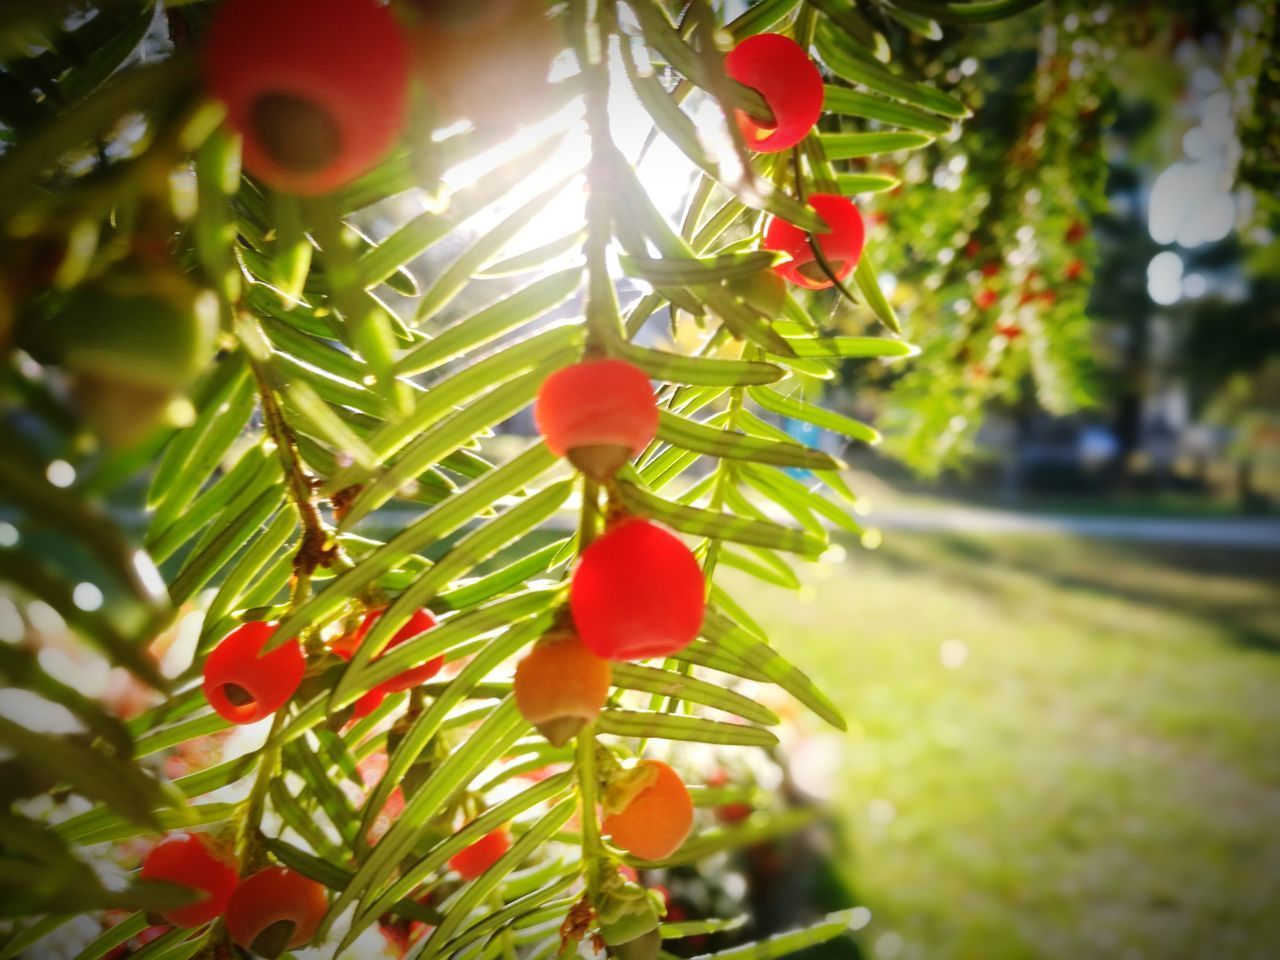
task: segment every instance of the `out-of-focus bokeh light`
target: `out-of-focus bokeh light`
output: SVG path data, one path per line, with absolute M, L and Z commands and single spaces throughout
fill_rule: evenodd
M 59 459 L 50 462 L 45 473 L 49 482 L 56 487 L 65 488 L 72 486 L 76 479 L 76 471 L 69 462 Z
M 1182 284 L 1182 290 L 1183 296 L 1189 299 L 1194 299 L 1204 295 L 1207 291 L 1208 287 L 1208 281 L 1204 274 L 1198 273 L 1189 273 L 1184 276 Z
M 1188 249 L 1223 240 L 1233 229 L 1236 211 L 1235 199 L 1229 191 L 1230 183 L 1219 158 L 1209 158 L 1192 163 L 1176 163 L 1165 169 L 1157 178 L 1151 190 L 1148 218 L 1148 227 L 1152 239 L 1161 244 L 1177 244 Z
M 57 734 L 71 734 L 81 732 L 82 726 L 67 708 L 43 699 L 30 691 L 14 688 L 6 688 L 0 698 L 0 716 L 35 732 Z
M 840 737 L 827 735 L 813 735 L 798 740 L 790 746 L 789 756 L 791 773 L 796 785 L 807 794 L 817 799 L 828 800 L 835 798 L 842 777 L 844 744 Z
M 946 668 L 952 670 L 960 668 L 967 661 L 969 654 L 969 648 L 963 641 L 953 638 L 949 638 L 940 645 L 939 652 L 940 663 Z
M 101 590 L 95 584 L 87 582 L 80 582 L 73 589 L 72 600 L 76 607 L 82 610 L 90 612 L 100 609 L 104 601 L 104 596 Z
M 1181 257 L 1173 251 L 1163 251 L 1152 258 L 1148 266 L 1147 275 L 1148 294 L 1154 303 L 1165 306 L 1177 303 L 1182 298 L 1182 285 L 1184 265 Z
M 13 600 L 7 597 L 0 597 L 0 642 L 17 643 L 21 641 L 24 633 L 25 627 L 21 614 L 16 604 Z

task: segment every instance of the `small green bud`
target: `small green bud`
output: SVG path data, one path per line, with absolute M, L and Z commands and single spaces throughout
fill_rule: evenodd
M 599 890 L 594 906 L 600 926 L 600 933 L 611 955 L 622 960 L 654 960 L 660 947 L 661 938 L 658 932 L 660 914 L 658 897 L 643 887 L 624 878 L 613 863 L 602 863 L 598 872 Z

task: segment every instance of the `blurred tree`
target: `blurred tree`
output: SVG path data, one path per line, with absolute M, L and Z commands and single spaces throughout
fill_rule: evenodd
M 941 190 L 891 192 L 876 213 L 884 267 L 896 285 L 894 298 L 927 361 L 903 371 L 849 370 L 853 383 L 887 389 L 880 403 L 888 450 L 926 474 L 965 463 L 988 410 L 1002 411 L 1023 429 L 1037 411 L 1063 415 L 1092 403 L 1113 416 L 1118 478 L 1141 439 L 1151 348 L 1150 325 L 1155 312 L 1146 281 L 1148 264 L 1165 246 L 1151 238 L 1147 220 L 1149 179 L 1169 155 L 1169 142 L 1186 132 L 1182 94 L 1197 63 L 1220 73 L 1246 147 L 1239 181 L 1248 186 L 1265 164 L 1275 98 L 1274 3 L 1233 7 L 1191 2 L 1158 6 L 1049 4 L 1020 21 L 995 24 L 940 41 L 915 40 L 897 52 L 923 72 L 959 83 L 976 112 L 962 140 L 943 139 L 894 168 L 908 184 L 930 178 Z M 1182 307 L 1189 333 L 1179 339 L 1180 362 L 1200 398 L 1234 368 L 1227 355 L 1254 366 L 1275 347 L 1267 307 L 1274 268 L 1263 251 L 1244 264 L 1245 251 L 1258 244 L 1246 231 L 1191 253 L 1187 269 L 1229 270 L 1240 263 L 1254 279 L 1247 303 L 1236 303 L 1238 336 L 1215 336 L 1214 296 Z M 1271 207 L 1270 191 L 1256 191 L 1258 209 Z

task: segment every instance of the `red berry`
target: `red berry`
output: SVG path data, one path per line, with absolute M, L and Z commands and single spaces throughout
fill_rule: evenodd
M 226 910 L 225 925 L 228 933 L 237 944 L 254 953 L 270 958 L 304 945 L 310 941 L 328 909 L 327 893 L 322 885 L 285 867 L 275 866 L 264 869 L 242 881 L 231 898 Z
M 1065 234 L 1065 239 L 1068 244 L 1074 245 L 1079 243 L 1084 239 L 1087 234 L 1087 228 L 1081 221 L 1077 220 L 1071 223 Z
M 244 138 L 243 159 L 247 170 L 271 186 L 294 194 L 313 195 L 327 192 L 374 167 L 402 130 L 408 102 L 409 57 L 405 38 L 388 8 L 376 0 L 224 0 L 213 17 L 206 52 L 206 83 L 211 94 L 226 104 L 230 126 Z
M 262 649 L 276 629 L 276 624 L 253 620 L 231 632 L 209 655 L 205 663 L 203 685 L 205 695 L 215 710 L 226 719 L 237 724 L 254 723 L 274 713 L 288 702 L 302 681 L 305 670 L 305 660 L 299 641 L 292 639 L 269 653 L 261 655 Z
M 675 535 L 646 520 L 631 517 L 609 529 L 584 552 L 572 577 L 569 601 L 573 619 L 584 645 L 598 656 L 613 660 L 627 660 L 669 655 L 685 647 L 697 636 L 702 624 L 705 601 L 705 580 L 695 556 Z
M 511 848 L 511 837 L 506 827 L 500 827 L 482 837 L 449 859 L 449 866 L 467 880 L 472 880 L 480 876 Z
M 624 796 L 620 808 L 606 813 L 601 825 L 603 831 L 616 845 L 644 860 L 661 860 L 675 852 L 689 835 L 693 820 L 693 804 L 688 791 L 680 777 L 667 764 L 654 760 L 643 760 L 630 774 L 641 773 L 640 788 Z
M 722 823 L 733 824 L 742 822 L 752 814 L 753 808 L 745 802 L 735 802 L 718 806 L 715 811 L 716 818 Z
M 140 875 L 143 879 L 168 881 L 200 892 L 204 895 L 195 902 L 159 913 L 175 927 L 190 928 L 201 926 L 224 913 L 238 881 L 238 871 L 231 860 L 223 856 L 204 835 L 180 832 L 167 835 L 147 854 L 141 866 Z
M 640 453 L 653 439 L 657 429 L 659 414 L 651 383 L 645 373 L 630 363 L 614 359 L 583 361 L 555 372 L 542 384 L 534 408 L 535 422 L 549 449 L 558 456 L 567 456 L 579 469 L 598 480 L 606 480 L 628 459 Z
M 557 23 L 549 17 L 546 4 L 527 0 L 492 0 L 488 2 L 441 3 L 436 0 L 409 0 L 420 14 L 409 32 L 414 49 L 413 66 L 423 81 L 427 97 L 446 121 L 464 117 L 479 126 L 512 126 L 523 120 L 538 119 L 546 105 L 551 87 L 548 78 L 552 62 L 565 44 Z
M 865 239 L 865 228 L 862 216 L 852 201 L 842 196 L 825 194 L 813 194 L 808 197 L 808 204 L 821 215 L 831 229 L 814 237 L 837 278 L 842 281 L 851 274 L 860 259 Z M 774 268 L 782 276 L 794 284 L 809 289 L 823 289 L 833 285 L 817 262 L 806 233 L 788 221 L 774 216 L 766 227 L 763 245 L 766 249 L 783 251 L 793 259 Z
M 366 840 L 371 847 L 388 831 L 394 822 L 405 810 L 405 798 L 402 790 L 398 785 L 388 795 L 384 805 L 370 826 L 366 834 Z M 385 775 L 389 764 L 389 758 L 385 752 L 380 751 L 365 758 L 357 766 L 364 789 L 364 800 L 366 804 L 379 783 Z
M 1003 324 L 996 327 L 996 333 L 1002 336 L 1011 343 L 1022 335 L 1023 331 L 1017 324 Z
M 563 632 L 544 638 L 518 663 L 512 691 L 521 714 L 555 746 L 563 746 L 586 724 L 595 720 L 607 700 L 611 681 L 611 670 L 608 662 L 589 651 L 575 633 Z
M 777 34 L 765 33 L 746 38 L 727 55 L 723 64 L 729 77 L 760 92 L 773 115 L 774 125 L 762 125 L 741 110 L 736 112 L 737 120 L 748 148 L 758 152 L 770 153 L 785 150 L 800 142 L 814 126 L 821 115 L 824 97 L 824 87 L 821 75 L 803 49 L 793 39 Z
M 114 948 L 104 955 L 105 960 L 118 960 L 139 952 L 147 945 L 170 932 L 170 927 L 163 925 L 152 925 L 147 927 L 142 931 Z
M 997 276 L 1000 271 L 1000 263 L 993 261 L 982 266 L 981 270 L 982 276 L 989 279 Z
M 974 297 L 975 305 L 980 309 L 985 310 L 995 305 L 999 298 L 998 294 L 994 289 L 988 288 L 978 290 Z
M 354 717 L 365 717 L 379 706 L 387 694 L 411 689 L 423 683 L 437 674 L 443 666 L 444 659 L 442 655 L 426 663 L 403 672 L 373 688 L 355 702 Z M 369 613 L 355 630 L 333 642 L 331 646 L 332 653 L 349 662 L 363 642 L 369 631 L 386 610 L 379 609 Z M 422 608 L 414 613 L 406 624 L 395 633 L 385 648 L 384 652 L 425 632 L 436 626 L 437 620 L 428 609 Z
M 1079 259 L 1074 259 L 1067 264 L 1065 271 L 1065 275 L 1067 280 L 1076 280 L 1083 276 L 1086 267 L 1083 261 Z

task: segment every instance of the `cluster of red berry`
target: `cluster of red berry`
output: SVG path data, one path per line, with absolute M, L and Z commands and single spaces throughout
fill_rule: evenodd
M 480 43 L 504 48 L 513 41 L 503 24 L 520 23 L 541 36 L 548 22 L 539 4 L 497 0 L 466 17 L 466 5 L 402 2 L 403 22 L 375 0 L 225 0 L 215 17 L 207 51 L 207 84 L 227 106 L 231 126 L 243 136 L 245 167 L 273 187 L 297 193 L 324 193 L 373 167 L 404 125 L 414 44 L 432 51 L 419 59 L 423 78 L 442 103 L 461 104 L 477 84 L 465 79 Z M 707 591 L 698 559 L 676 535 L 645 518 L 611 512 L 604 532 L 586 547 L 571 577 L 567 616 L 519 662 L 514 680 L 514 698 L 523 715 L 555 745 L 562 745 L 595 720 L 607 702 L 612 679 L 610 662 L 671 656 L 693 642 L 701 628 Z M 552 374 L 539 390 L 534 417 L 547 446 L 597 483 L 610 485 L 619 469 L 653 442 L 660 421 L 655 395 L 645 372 L 618 359 L 588 359 Z M 189 927 L 223 914 L 237 943 L 283 950 L 309 940 L 326 906 L 322 888 L 282 867 L 271 867 L 240 882 L 235 869 L 198 836 L 182 834 L 165 839 L 147 859 L 142 875 L 186 884 L 202 891 L 205 899 L 170 913 L 172 922 Z M 810 133 L 822 112 L 823 78 L 802 48 L 787 36 L 765 34 L 745 39 L 725 59 L 728 75 L 759 92 L 772 114 L 770 123 L 740 111 L 737 120 L 748 146 L 763 153 L 789 149 Z M 295 695 L 308 666 L 297 638 L 262 653 L 277 626 L 251 621 L 230 633 L 205 661 L 204 688 L 214 710 L 235 724 L 254 723 L 278 711 Z M 693 804 L 681 778 L 665 763 L 647 758 L 624 770 L 615 764 L 604 775 L 601 830 L 618 846 L 645 861 L 668 858 L 689 835 Z M 806 198 L 830 229 L 814 236 L 777 217 L 765 227 L 764 246 L 792 257 L 776 271 L 797 286 L 818 290 L 848 277 L 860 258 L 865 237 L 863 218 L 852 202 L 840 196 L 817 193 Z M 466 880 L 480 876 L 512 847 L 506 826 L 489 832 L 454 857 L 449 865 Z M 354 713 L 367 716 L 388 693 L 415 688 L 442 669 L 439 656 L 373 688 L 356 701 Z M 332 655 L 350 662 L 384 609 L 366 612 L 357 627 L 328 645 Z M 507 51 L 544 77 L 552 40 Z M 431 612 L 420 609 L 389 641 L 389 649 L 436 626 Z
M 824 99 L 824 86 L 821 74 L 800 45 L 784 35 L 766 33 L 745 38 L 724 58 L 725 71 L 732 79 L 759 92 L 772 114 L 772 123 L 765 123 L 740 110 L 735 115 L 747 146 L 756 152 L 778 152 L 795 146 L 809 134 L 821 116 Z M 830 230 L 812 237 L 792 223 L 775 216 L 765 228 L 764 248 L 786 253 L 792 258 L 775 269 L 792 284 L 808 289 L 824 289 L 850 276 L 860 259 L 865 239 L 865 225 L 861 214 L 852 201 L 843 196 L 818 193 L 806 198 L 827 224 Z M 813 249 L 816 244 L 827 264 L 824 268 Z
M 203 675 L 203 687 L 207 700 L 219 714 L 234 724 L 255 723 L 276 712 L 292 698 L 301 684 L 306 671 L 306 661 L 300 642 L 294 637 L 265 655 L 262 650 L 276 630 L 276 624 L 253 620 L 233 630 L 206 658 Z M 378 707 L 387 694 L 412 689 L 434 676 L 443 667 L 443 657 L 437 657 L 420 666 L 412 668 L 376 686 L 357 701 L 353 712 L 356 717 L 365 716 Z M 349 661 L 363 642 L 370 629 L 384 613 L 384 609 L 375 609 L 365 615 L 354 630 L 331 642 L 330 649 L 338 658 Z M 388 643 L 387 650 L 419 635 L 436 626 L 436 620 L 429 610 L 422 609 L 415 612 Z
M 401 0 L 393 9 L 375 0 L 224 0 L 213 18 L 205 51 L 205 81 L 210 94 L 224 104 L 230 126 L 243 138 L 243 163 L 249 172 L 277 190 L 303 195 L 325 194 L 374 167 L 405 128 L 413 76 L 417 76 L 440 117 L 466 117 L 478 122 L 513 120 L 517 106 L 545 85 L 550 63 L 559 47 L 556 30 L 541 4 L 502 0 L 464 4 Z
M 518 665 L 513 689 L 519 710 L 554 744 L 562 745 L 598 716 L 608 697 L 611 678 L 610 662 L 669 656 L 689 645 L 702 627 L 706 587 L 701 567 L 691 551 L 673 533 L 643 518 L 625 515 L 614 518 L 604 533 L 583 551 L 570 583 L 569 608 L 573 624 L 550 632 Z M 624 462 L 640 453 L 655 438 L 660 413 L 647 375 L 631 364 L 617 359 L 586 360 L 551 375 L 539 390 L 534 419 L 549 448 L 598 481 L 608 483 Z M 692 805 L 683 784 L 669 767 L 656 761 L 643 761 L 637 769 L 645 775 L 623 803 L 605 804 L 604 832 L 623 848 L 648 860 L 669 856 L 687 836 L 692 820 Z
M 405 128 L 411 78 L 416 72 L 441 116 L 504 121 L 514 120 L 529 92 L 544 86 L 550 62 L 561 45 L 554 25 L 541 5 L 512 0 L 473 4 L 429 4 L 420 0 L 402 0 L 395 12 L 374 0 L 224 0 L 211 26 L 205 57 L 206 84 L 211 94 L 225 105 L 230 126 L 243 137 L 243 161 L 248 171 L 275 189 L 308 196 L 330 191 L 373 168 Z M 773 115 L 769 123 L 738 110 L 738 122 L 748 147 L 761 153 L 787 150 L 808 135 L 821 116 L 824 91 L 822 76 L 797 42 L 779 34 L 760 34 L 741 41 L 724 59 L 727 75 L 759 92 Z M 764 246 L 792 256 L 777 272 L 798 286 L 820 290 L 848 277 L 860 258 L 866 230 L 860 213 L 847 197 L 816 193 L 807 199 L 831 229 L 812 238 L 790 222 L 774 217 L 765 230 Z M 825 268 L 814 252 L 814 244 L 822 251 Z
M 140 873 L 143 879 L 168 882 L 190 889 L 197 897 L 194 902 L 159 913 L 164 919 L 177 928 L 195 928 L 222 916 L 228 933 L 237 944 L 261 956 L 272 957 L 309 943 L 329 906 L 324 886 L 282 866 L 267 867 L 241 880 L 233 859 L 204 834 L 172 833 L 155 846 L 144 859 Z

